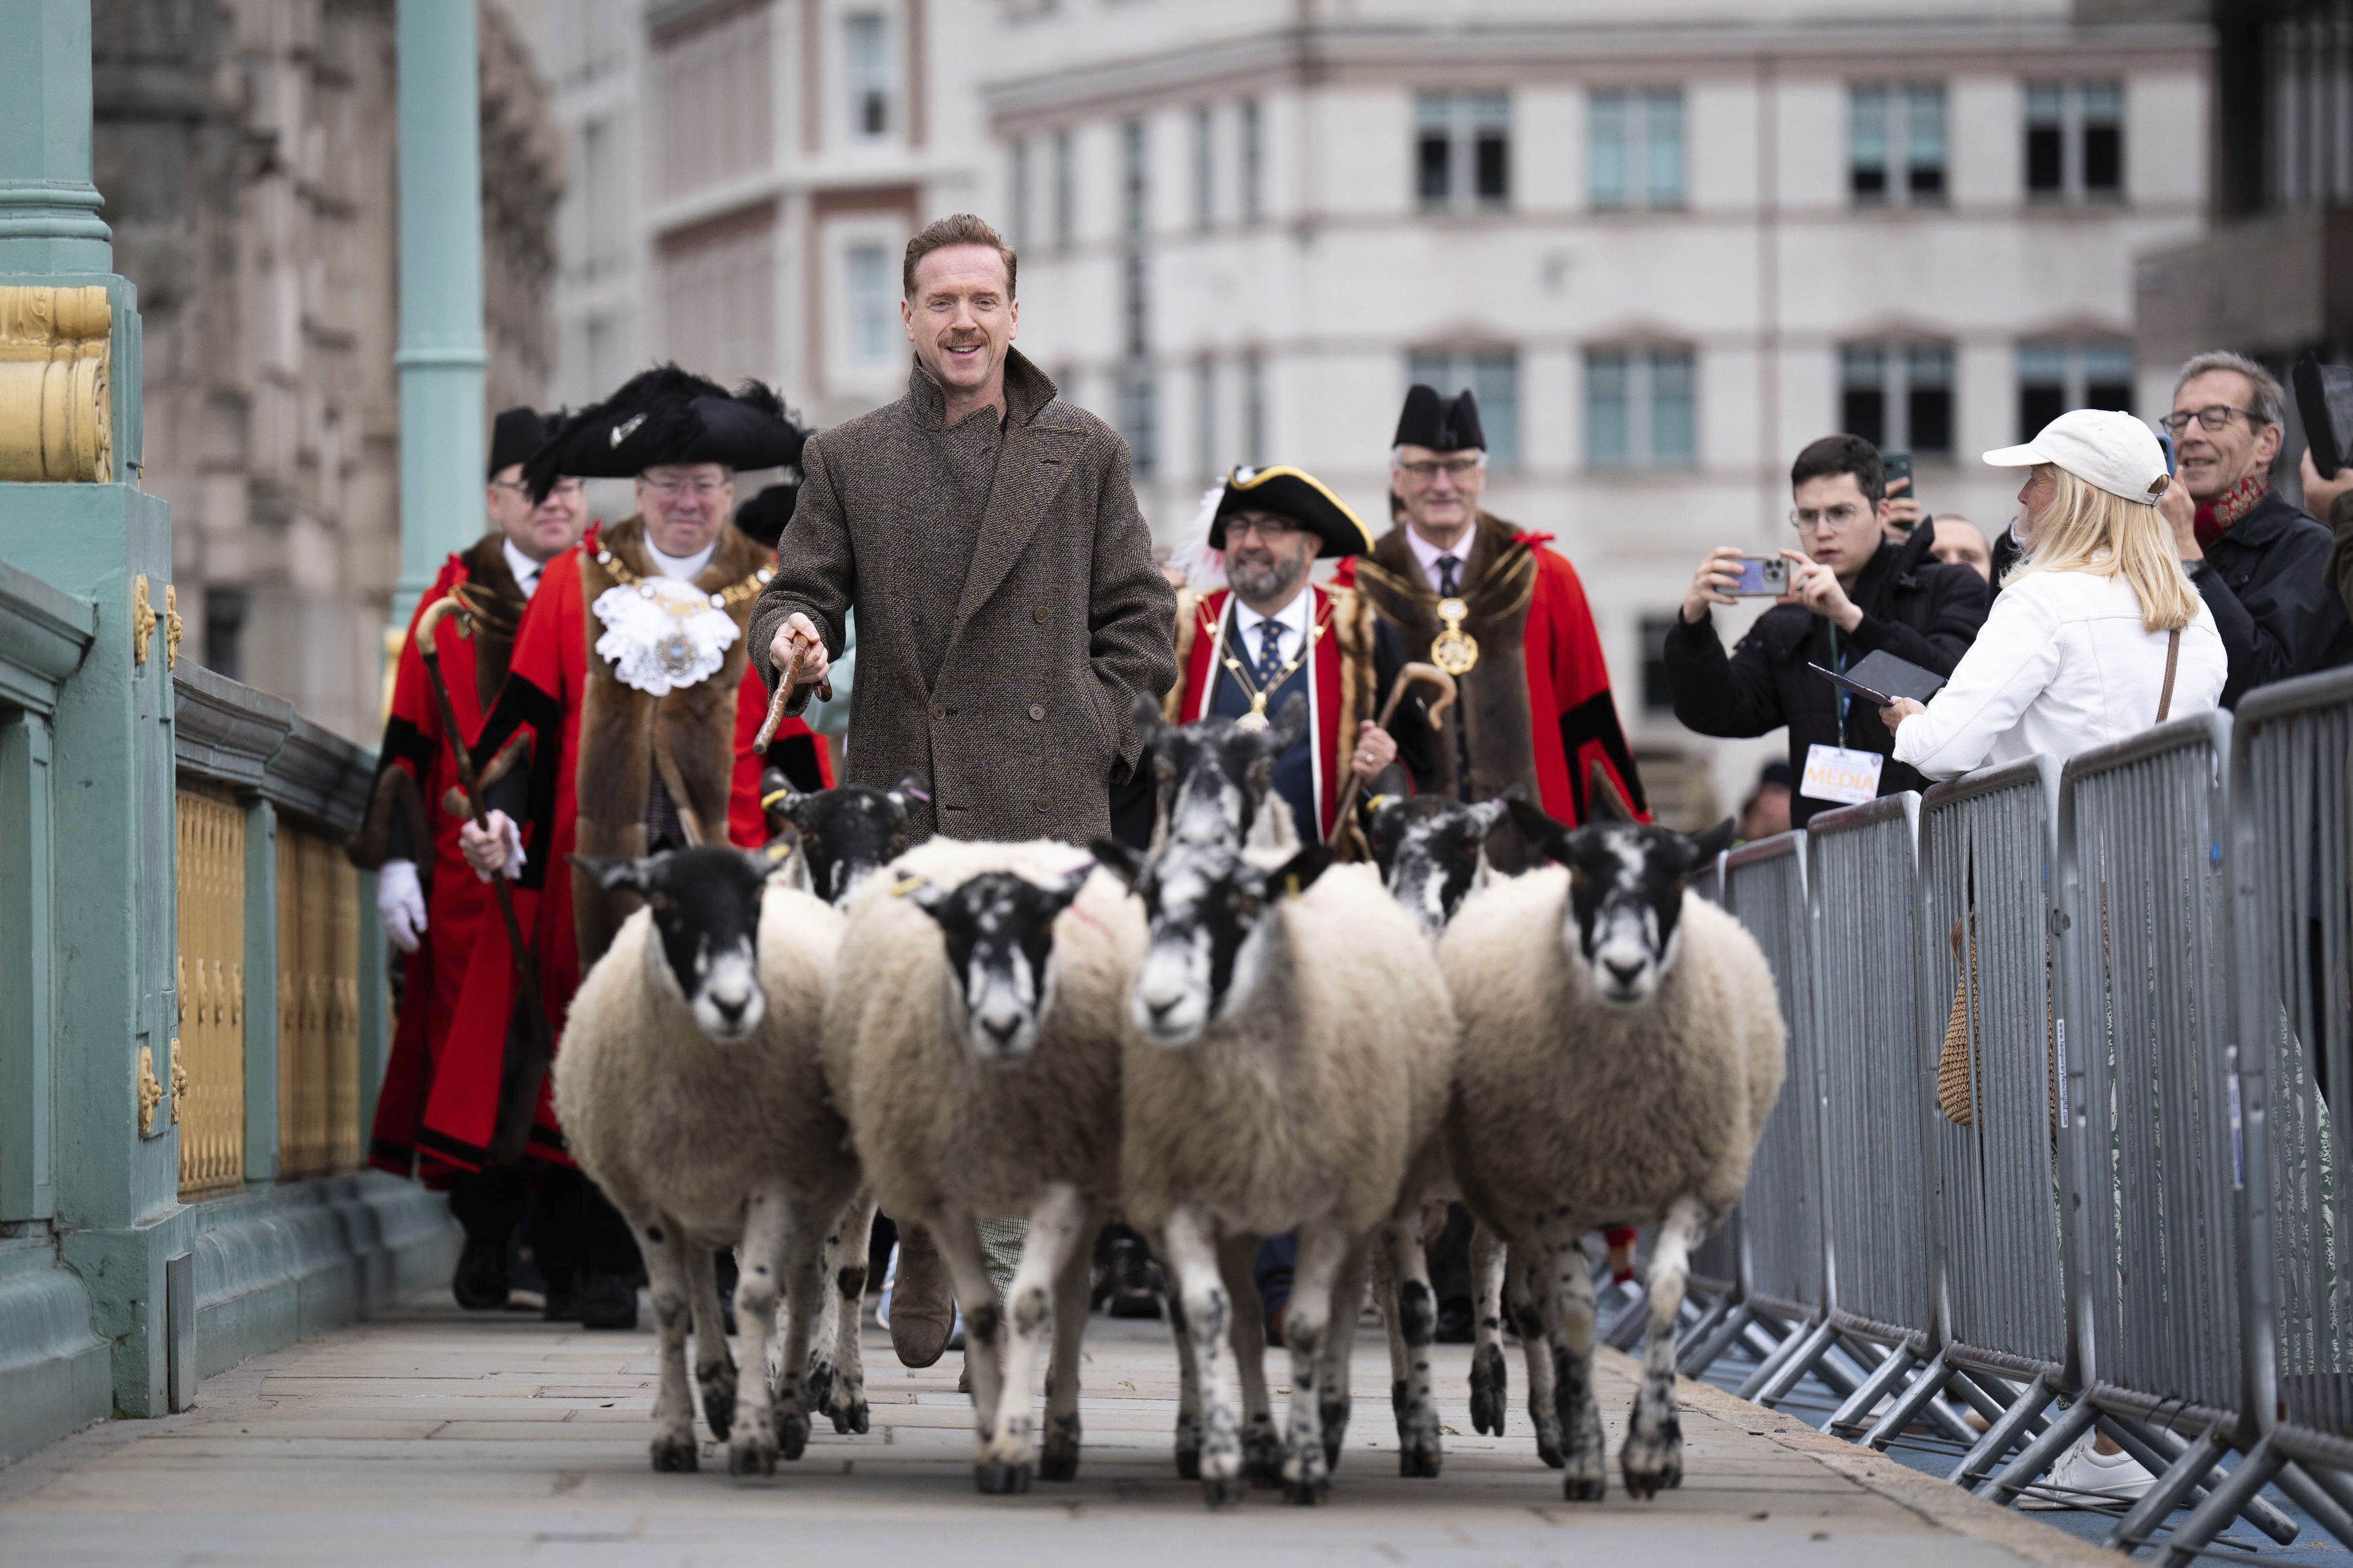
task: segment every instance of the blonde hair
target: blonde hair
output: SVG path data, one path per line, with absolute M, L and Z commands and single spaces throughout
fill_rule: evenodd
M 2124 578 L 2142 607 L 2144 627 L 2152 633 L 2182 630 L 2195 618 L 2200 599 L 2178 561 L 2166 521 L 2154 504 L 2130 500 L 2096 487 L 2055 464 L 2035 464 L 2033 477 L 2055 481 L 2056 498 L 2032 525 L 2026 554 L 2004 577 L 2004 587 L 2036 572 L 2066 571 Z

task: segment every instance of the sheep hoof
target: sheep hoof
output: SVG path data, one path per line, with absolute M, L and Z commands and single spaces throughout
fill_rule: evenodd
M 780 1414 L 777 1419 L 778 1436 L 777 1447 L 782 1458 L 787 1460 L 798 1460 L 806 1450 L 812 1425 L 807 1413 L 797 1411 L 787 1414 Z
M 1029 1493 L 1035 1472 L 1033 1465 L 1026 1464 L 1013 1465 L 999 1461 L 984 1461 L 975 1465 L 975 1479 L 977 1491 L 985 1495 L 1018 1495 Z
M 1271 1430 L 1253 1432 L 1244 1438 L 1243 1478 L 1253 1485 L 1270 1488 L 1282 1483 L 1282 1449 L 1281 1441 Z
M 699 1378 L 704 1415 L 714 1437 L 723 1441 L 727 1440 L 731 1434 L 737 1398 L 736 1381 L 731 1373 L 723 1378 L 704 1376 Z
M 1187 1480 L 1201 1479 L 1200 1453 L 1198 1442 L 1189 1446 L 1180 1443 L 1175 1451 L 1175 1464 L 1180 1479 Z
M 829 1412 L 837 1435 L 866 1434 L 870 1431 L 871 1420 L 869 1405 L 861 1399 L 846 1406 L 837 1406 Z
M 774 1476 L 776 1465 L 776 1452 L 773 1446 L 754 1441 L 732 1441 L 729 1447 L 729 1470 L 731 1475 L 739 1478 L 750 1476 Z
M 1285 1500 L 1293 1506 L 1313 1507 L 1328 1500 L 1329 1482 L 1327 1478 L 1319 1476 L 1311 1480 L 1297 1480 L 1287 1482 L 1285 1489 Z
M 1067 1416 L 1050 1416 L 1039 1471 L 1044 1479 L 1067 1482 L 1075 1479 L 1078 1473 L 1081 1441 L 1081 1418 L 1074 1413 Z
M 1571 1476 L 1564 1479 L 1563 1494 L 1566 1500 L 1576 1502 L 1599 1502 L 1604 1500 L 1606 1483 L 1601 1478 L 1586 1478 Z
M 1238 1506 L 1243 1499 L 1243 1483 L 1240 1476 L 1202 1478 L 1202 1483 L 1206 1505 L 1212 1510 L 1220 1510 Z
M 1436 1478 L 1440 1474 L 1441 1453 L 1434 1447 L 1418 1447 L 1409 1446 L 1402 1448 L 1399 1455 L 1399 1475 L 1403 1478 Z
M 657 1473 L 692 1473 L 699 1468 L 699 1447 L 691 1436 L 665 1436 L 658 1437 L 649 1445 L 652 1467 Z
M 1500 1436 L 1504 1434 L 1508 1374 L 1500 1347 L 1490 1344 L 1484 1353 L 1474 1358 L 1471 1378 L 1471 1411 L 1475 1431 Z

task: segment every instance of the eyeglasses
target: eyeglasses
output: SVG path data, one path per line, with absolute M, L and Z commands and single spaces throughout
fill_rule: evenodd
M 1261 542 L 1271 546 L 1283 544 L 1303 531 L 1291 521 L 1276 517 L 1235 515 L 1228 519 L 1225 530 L 1229 549 L 1248 534 L 1254 532 Z
M 2203 429 L 2211 432 L 2225 429 L 2232 414 L 2243 416 L 2252 429 L 2268 422 L 2253 411 L 2216 404 L 2196 410 L 2194 416 Z M 2165 416 L 2158 422 L 2168 434 L 2178 437 L 2193 416 L 2189 411 L 2175 411 Z
M 560 478 L 550 487 L 549 495 L 568 500 L 576 498 L 584 493 L 584 483 L 576 478 Z M 491 487 L 521 494 L 529 495 L 530 486 L 522 482 L 493 480 Z
M 1798 509 L 1788 515 L 1791 526 L 1801 533 L 1817 530 L 1825 525 L 1832 529 L 1842 529 L 1853 523 L 1866 513 L 1867 509 L 1852 504 L 1842 503 L 1825 509 Z
M 1426 483 L 1442 472 L 1451 479 L 1459 480 L 1483 466 L 1483 458 L 1470 458 L 1441 460 L 1402 461 L 1396 465 L 1399 470 L 1418 482 Z
M 709 500 L 716 499 L 729 484 L 728 480 L 702 479 L 691 482 L 682 480 L 644 479 L 639 481 L 666 500 L 674 500 L 683 493 L 690 492 L 699 500 Z

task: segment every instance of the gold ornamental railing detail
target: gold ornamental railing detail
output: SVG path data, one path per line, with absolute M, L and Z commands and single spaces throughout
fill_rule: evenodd
M 183 786 L 176 795 L 178 864 L 177 1060 L 173 1110 L 180 1128 L 179 1194 L 185 1200 L 235 1190 L 242 1184 L 245 1172 L 244 922 L 246 835 L 244 812 L 229 798 Z
M 280 1177 L 286 1181 L 354 1169 L 360 1157 L 358 879 L 337 843 L 289 825 L 281 825 L 278 844 L 280 1003 L 279 1016 Z
M 112 478 L 109 393 L 111 310 L 105 287 L 0 286 L 0 480 L 103 482 Z

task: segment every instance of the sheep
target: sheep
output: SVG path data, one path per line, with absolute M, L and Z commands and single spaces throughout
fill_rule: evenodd
M 980 844 L 934 840 L 909 851 L 852 899 L 843 947 L 859 961 L 845 965 L 825 1016 L 826 1063 L 874 1192 L 892 1213 L 924 1226 L 939 1247 L 964 1310 L 978 1435 L 974 1479 L 982 1493 L 1027 1492 L 1036 1476 L 1066 1480 L 1077 1475 L 1079 1366 L 1093 1228 L 1118 1194 L 1122 1009 L 1145 939 L 1141 913 L 1110 878 L 1092 877 L 1086 853 L 1063 844 Z M 1030 1226 L 1007 1303 L 1001 1306 L 985 1267 L 975 1220 L 978 1215 L 1028 1214 Z M 1027 1396 L 1043 1332 L 1054 1328 L 1041 1463 Z M 999 1325 L 1008 1329 L 1000 1372 Z
M 1426 1344 L 1434 1319 L 1415 1222 L 1446 1100 L 1455 1023 L 1432 952 L 1366 866 L 1333 867 L 1328 848 L 1312 846 L 1272 870 L 1252 863 L 1229 844 L 1172 843 L 1157 859 L 1099 840 L 1096 858 L 1140 893 L 1150 920 L 1150 943 L 1130 995 L 1131 1033 L 1124 1055 L 1123 1190 L 1130 1220 L 1148 1234 L 1174 1275 L 1198 1409 L 1190 1432 L 1180 1411 L 1179 1468 L 1197 1470 L 1212 1508 L 1238 1501 L 1247 1447 L 1223 1370 L 1222 1341 L 1233 1322 L 1245 1368 L 1262 1347 L 1252 1310 L 1240 1317 L 1227 1284 L 1260 1237 L 1297 1228 L 1300 1247 L 1285 1329 L 1294 1379 L 1279 1470 L 1293 1503 L 1322 1501 L 1348 1415 L 1347 1364 L 1365 1250 L 1376 1233 L 1403 1282 L 1409 1337 Z M 1433 1411 L 1399 1464 L 1409 1474 L 1435 1473 L 1440 1438 Z M 1250 1434 L 1250 1448 L 1272 1447 L 1271 1425 Z
M 1471 805 L 1438 795 L 1384 795 L 1370 798 L 1359 805 L 1360 823 L 1388 893 L 1415 918 L 1426 939 L 1434 944 L 1468 895 L 1494 879 L 1485 851 L 1486 840 L 1508 809 L 1503 798 Z
M 1164 724 L 1159 704 L 1147 697 L 1137 698 L 1131 719 L 1154 755 L 1156 784 L 1155 822 L 1149 852 L 1158 854 L 1171 842 L 1230 844 L 1243 848 L 1262 865 L 1279 865 L 1299 850 L 1302 841 L 1287 803 L 1271 790 L 1275 763 L 1305 731 L 1310 718 L 1305 696 L 1295 692 L 1283 703 L 1268 727 L 1248 729 L 1234 720 L 1213 715 L 1180 727 Z
M 1773 976 L 1754 940 L 1726 913 L 1684 891 L 1687 879 L 1730 841 L 1729 821 L 1694 839 L 1660 827 L 1613 822 L 1571 831 L 1524 801 L 1509 806 L 1526 843 L 1556 863 L 1495 884 L 1466 901 L 1440 941 L 1438 953 L 1464 1030 L 1445 1136 L 1451 1167 L 1474 1215 L 1526 1262 L 1526 1284 L 1552 1343 L 1568 1500 L 1599 1500 L 1606 1489 L 1607 1449 L 1590 1384 L 1595 1297 L 1578 1237 L 1597 1225 L 1659 1224 L 1649 1268 L 1646 1364 L 1620 1460 L 1629 1493 L 1647 1498 L 1682 1479 L 1681 1436 L 1673 1396 L 1673 1332 L 1686 1279 L 1689 1249 L 1719 1224 L 1743 1191 L 1754 1147 L 1783 1079 L 1784 1042 Z
M 639 1242 L 651 1278 L 661 1357 L 651 1457 L 657 1471 L 695 1470 L 698 1454 L 685 1379 L 684 1338 L 691 1319 L 703 1410 L 715 1435 L 727 1439 L 732 1474 L 773 1474 L 777 1455 L 797 1459 L 809 1435 L 801 1386 L 811 1330 L 824 1310 L 818 1241 L 858 1184 L 857 1164 L 844 1154 L 844 1127 L 827 1099 L 817 1040 L 843 921 L 823 900 L 768 882 L 774 865 L 764 854 L 704 845 L 637 861 L 572 857 L 609 891 L 631 891 L 643 900 L 576 991 L 554 1068 L 554 1099 L 571 1152 L 621 1212 Z M 743 1264 L 733 1302 L 744 1342 L 744 1374 L 731 1363 L 718 1317 L 711 1248 L 733 1245 Z M 772 1388 L 765 1369 L 783 1284 L 789 1300 L 778 1386 Z

